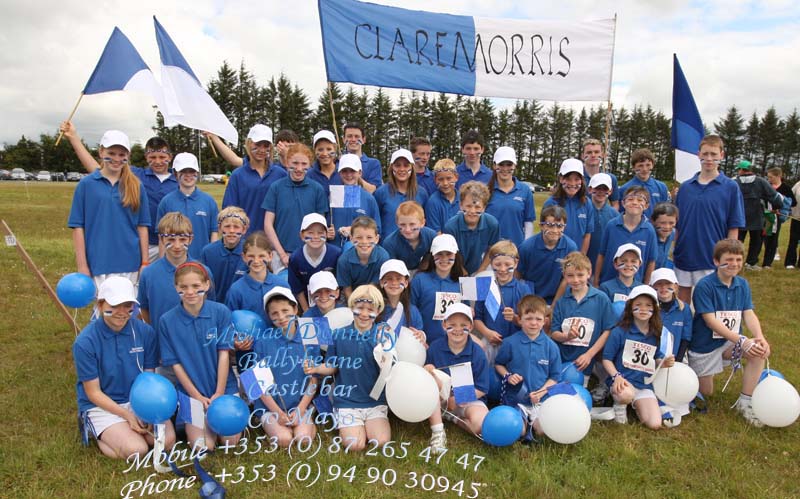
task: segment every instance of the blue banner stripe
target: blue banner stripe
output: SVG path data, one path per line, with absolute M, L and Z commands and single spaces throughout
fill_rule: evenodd
M 673 55 L 674 59 L 673 90 L 672 102 L 673 120 L 671 139 L 672 147 L 686 152 L 693 153 L 699 152 L 699 144 L 704 134 L 704 129 L 701 118 L 689 86 L 676 55 Z
M 179 50 L 163 27 L 154 16 L 154 20 L 156 35 L 162 65 L 178 67 L 184 70 L 202 87 L 202 85 Z
M 142 70 L 149 70 L 148 66 L 126 36 L 119 29 L 115 27 L 93 72 L 84 88 L 83 93 L 88 95 L 111 91 L 122 90 L 134 75 Z
M 472 385 L 465 386 L 457 386 L 453 387 L 453 392 L 456 403 L 459 405 L 477 400 L 475 392 L 475 387 Z

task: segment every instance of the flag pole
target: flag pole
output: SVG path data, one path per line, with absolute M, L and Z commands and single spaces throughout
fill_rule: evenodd
M 82 91 L 78 99 L 71 112 L 66 120 L 67 121 L 71 121 L 81 101 L 84 94 Z M 58 146 L 63 136 L 63 131 L 60 131 L 54 146 Z
M 330 81 L 328 81 L 328 87 L 327 85 L 328 90 L 329 100 L 332 116 L 333 127 L 337 142 L 337 149 L 340 149 L 341 145 L 340 143 L 341 141 L 338 132 L 337 120 L 336 119 L 333 99 L 332 92 L 332 85 Z
M 608 154 L 610 135 L 610 125 L 612 113 L 612 105 L 611 96 L 613 77 L 613 71 L 615 46 L 617 19 L 617 15 L 615 12 L 614 21 L 614 33 L 612 43 L 611 68 L 609 76 L 607 105 L 605 129 L 604 146 L 607 155 Z M 607 171 L 607 163 L 603 162 L 603 171 Z

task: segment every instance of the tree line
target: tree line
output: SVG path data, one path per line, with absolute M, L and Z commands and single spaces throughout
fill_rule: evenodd
M 333 128 L 331 100 L 340 134 L 344 124 L 353 121 L 361 123 L 366 133 L 365 153 L 380 159 L 385 166 L 395 148 L 407 147 L 410 137 L 423 136 L 431 139 L 433 159 L 448 157 L 460 162 L 460 136 L 470 129 L 478 129 L 488 141 L 484 162 L 490 163 L 492 150 L 504 144 L 513 147 L 519 156 L 519 178 L 545 184 L 553 181 L 562 159 L 579 156 L 583 139 L 591 137 L 604 139 L 607 106 L 599 105 L 576 109 L 556 103 L 546 104 L 533 100 L 518 101 L 509 108 L 496 108 L 490 99 L 406 91 L 394 103 L 384 89 L 369 91 L 363 87 L 334 84 L 324 90 L 315 102 L 283 73 L 261 86 L 242 61 L 237 70 L 224 61 L 206 89 L 231 121 L 240 136 L 237 151 L 241 156 L 249 127 L 256 123 L 268 124 L 275 132 L 282 129 L 292 129 L 308 144 L 316 131 Z M 741 159 L 750 159 L 760 172 L 774 166 L 783 167 L 786 177 L 800 177 L 800 117 L 796 109 L 788 116 L 782 118 L 772 106 L 761 115 L 754 111 L 747 121 L 735 105 L 710 129 L 722 136 L 726 145 L 726 157 L 721 168 L 729 175 L 733 174 L 735 164 Z M 674 159 L 670 143 L 671 119 L 648 105 L 636 105 L 632 108 L 613 107 L 610 128 L 607 168 L 624 180 L 633 175 L 629 162 L 632 152 L 641 147 L 650 147 L 656 158 L 655 177 L 666 180 L 674 178 Z M 16 144 L 6 144 L 0 154 L 0 165 L 4 168 L 21 167 L 27 170 L 81 171 L 81 167 L 66 141 L 55 148 L 55 135 L 42 134 L 37 142 L 23 136 Z M 180 126 L 165 128 L 161 114 L 155 110 L 154 133 L 166 139 L 175 151 L 190 151 L 203 156 L 203 172 L 222 174 L 228 167 L 220 158 L 213 158 L 205 139 L 196 131 Z M 145 164 L 141 145 L 133 147 L 131 162 L 138 165 Z

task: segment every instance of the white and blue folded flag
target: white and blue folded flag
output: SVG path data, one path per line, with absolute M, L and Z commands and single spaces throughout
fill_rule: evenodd
M 164 95 L 165 106 L 159 108 L 166 121 L 171 120 L 182 125 L 196 129 L 211 132 L 234 144 L 238 144 L 238 134 L 229 120 L 204 88 L 191 68 L 161 24 L 154 18 L 156 37 L 162 65 L 162 73 L 161 78 Z
M 269 367 L 263 367 L 257 366 L 245 371 L 240 374 L 240 379 L 246 395 L 251 402 L 259 399 L 262 395 L 267 394 L 275 382 L 273 374 Z
M 189 396 L 181 391 L 178 391 L 178 401 L 179 405 L 178 414 L 178 419 L 179 419 L 201 429 L 205 428 L 205 411 L 202 402 Z
M 574 22 L 566 22 L 484 18 L 411 10 L 351 0 L 318 0 L 323 46 L 328 81 L 480 96 L 569 101 L 608 101 L 612 72 L 615 19 Z
M 332 185 L 329 187 L 330 193 L 330 208 L 360 208 L 361 202 L 360 187 L 351 185 Z
M 459 278 L 459 283 L 461 288 L 462 300 L 467 300 L 484 301 L 487 310 L 493 319 L 496 319 L 501 307 L 502 298 L 501 293 L 496 281 L 493 276 L 478 276 L 474 277 L 463 277 Z
M 453 392 L 456 404 L 460 405 L 477 400 L 473 378 L 471 362 L 468 362 L 449 366 Z
M 662 334 L 661 332 L 659 351 L 663 357 L 672 356 L 674 351 L 674 336 L 667 328 L 662 326 Z
M 690 178 L 700 170 L 700 161 L 698 155 L 700 142 L 705 134 L 704 129 L 700 115 L 688 84 L 676 55 L 673 54 L 674 63 L 672 105 L 673 114 L 671 136 L 671 144 L 675 151 L 675 180 L 682 182 Z
M 304 346 L 316 345 L 319 346 L 330 346 L 333 342 L 332 334 L 328 319 L 325 317 L 297 318 L 298 333 Z

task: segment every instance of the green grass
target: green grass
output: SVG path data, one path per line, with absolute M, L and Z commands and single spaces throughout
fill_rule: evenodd
M 623 427 L 610 423 L 595 424 L 584 441 L 569 447 L 548 442 L 532 447 L 490 448 L 448 425 L 449 451 L 438 465 L 419 457 L 430 435 L 427 426 L 393 422 L 393 438 L 411 443 L 406 460 L 326 452 L 332 434 L 322 433 L 323 449 L 307 461 L 315 474 L 319 463 L 323 478 L 307 489 L 295 481 L 288 487 L 286 477 L 290 464 L 300 460 L 296 450 L 291 458 L 283 451 L 240 456 L 216 454 L 203 462 L 213 472 L 244 466 L 250 471 L 255 464 L 275 465 L 278 476 L 271 482 L 259 484 L 226 484 L 230 497 L 301 496 L 340 497 L 428 497 L 436 494 L 406 487 L 409 472 L 448 477 L 452 484 L 461 479 L 488 484 L 479 488 L 480 497 L 599 497 L 622 496 L 661 497 L 800 497 L 797 472 L 800 453 L 800 423 L 785 429 L 752 429 L 730 409 L 741 383 L 738 376 L 727 391 L 713 396 L 707 416 L 689 415 L 678 428 L 652 432 L 635 423 Z M 96 448 L 81 448 L 76 428 L 75 374 L 70 351 L 75 336 L 13 249 L 4 245 L 0 251 L 0 329 L 2 333 L 0 411 L 0 497 L 120 497 L 120 490 L 131 480 L 144 480 L 152 470 L 124 473 L 126 464 L 104 458 Z M 53 286 L 62 275 L 75 270 L 70 235 L 66 223 L 74 184 L 28 184 L 5 182 L 0 183 L 0 213 Z M 800 378 L 796 329 L 800 271 L 787 271 L 776 261 L 775 271 L 745 274 L 751 284 L 758 314 L 774 350 L 770 365 L 796 383 Z M 368 483 L 368 468 L 396 470 L 397 482 L 391 487 Z M 357 467 L 352 484 L 346 478 L 325 482 L 332 466 Z M 486 458 L 477 471 L 463 469 L 455 460 L 463 454 L 477 454 Z M 220 201 L 223 186 L 202 186 Z M 197 487 L 168 496 L 197 497 Z M 79 324 L 87 323 L 88 309 L 78 314 Z M 779 253 L 784 254 L 788 233 L 785 229 Z M 458 497 L 453 491 L 439 497 Z M 537 196 L 538 209 L 545 197 Z

